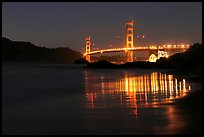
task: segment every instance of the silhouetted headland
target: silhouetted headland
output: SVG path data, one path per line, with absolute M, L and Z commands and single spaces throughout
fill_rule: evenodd
M 82 54 L 67 47 L 52 48 L 40 47 L 33 44 L 29 42 L 13 41 L 10 40 L 6 38 L 2 38 L 2 61 L 5 62 L 14 62 L 33 63 L 50 63 L 63 64 L 74 63 L 74 61 L 82 57 Z

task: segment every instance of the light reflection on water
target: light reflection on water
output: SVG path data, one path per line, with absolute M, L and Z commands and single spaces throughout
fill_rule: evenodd
M 151 72 L 151 70 L 132 70 L 100 69 L 94 70 L 68 69 L 44 68 L 34 69 L 31 67 L 15 67 L 14 71 L 13 66 L 3 69 L 3 77 L 2 90 L 3 94 L 2 120 L 3 134 L 32 134 L 36 135 L 41 134 L 89 134 L 93 135 L 98 134 L 106 135 L 111 134 L 115 135 L 124 134 L 130 134 L 134 135 L 143 134 L 170 134 L 191 133 L 193 128 L 193 134 L 198 131 L 201 133 L 200 115 L 188 114 L 193 109 L 179 107 L 174 105 L 160 105 L 160 103 L 167 103 L 172 101 L 176 98 L 181 98 L 187 95 L 189 91 L 192 93 L 197 90 L 202 90 L 202 86 L 192 81 L 190 82 L 183 79 L 167 73 L 157 72 Z M 193 106 L 197 103 L 190 102 Z M 184 75 L 178 75 L 181 77 Z
M 96 108 L 100 108 L 104 107 L 105 102 L 112 98 L 111 102 L 118 102 L 118 104 L 125 104 L 129 108 L 135 108 L 134 113 L 137 116 L 137 109 L 138 105 L 146 108 L 153 105 L 157 103 L 170 103 L 173 99 L 180 98 L 186 96 L 191 89 L 191 87 L 188 82 L 184 79 L 179 79 L 175 78 L 172 74 L 168 74 L 159 72 L 154 72 L 147 74 L 140 75 L 128 74 L 126 71 L 118 76 L 114 75 L 106 75 L 94 73 L 95 74 L 85 71 L 86 95 L 88 102 L 88 107 L 93 109 Z
M 151 72 L 143 73 L 135 71 L 117 71 L 110 74 L 109 72 L 91 71 L 85 71 L 85 85 L 87 108 L 94 111 L 90 115 L 90 117 L 103 117 L 108 119 L 110 115 L 115 114 L 122 119 L 124 123 L 130 123 L 122 129 L 135 131 L 134 135 L 135 134 L 179 134 L 186 131 L 189 125 L 188 120 L 188 116 L 179 109 L 169 105 L 162 106 L 158 106 L 158 104 L 169 103 L 176 99 L 181 98 L 187 95 L 191 90 L 191 86 L 189 82 L 182 78 L 177 78 L 170 74 L 158 72 Z M 127 119 L 133 118 L 136 119 L 131 122 Z M 112 120 L 117 118 L 111 117 Z M 99 113 L 103 111 L 103 114 Z M 130 126 L 132 128 L 126 128 Z M 119 132 L 120 130 L 116 131 Z

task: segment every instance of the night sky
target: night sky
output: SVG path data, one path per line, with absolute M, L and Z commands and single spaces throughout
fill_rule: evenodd
M 116 2 L 102 2 L 104 3 L 96 2 L 54 2 L 52 3 L 44 2 L 2 2 L 2 36 L 15 41 L 23 41 L 32 42 L 34 45 L 51 48 L 62 47 L 68 47 L 75 50 L 80 51 L 85 47 L 85 40 L 86 36 L 91 36 L 94 47 L 101 49 L 111 47 L 125 47 L 125 22 L 132 19 L 134 20 L 135 35 L 134 40 L 134 45 L 137 46 L 160 45 L 167 44 L 193 44 L 198 42 L 202 42 L 202 2 L 173 2 L 152 2 Z M 140 38 L 143 34 L 146 38 Z M 135 38 L 137 34 L 139 38 Z

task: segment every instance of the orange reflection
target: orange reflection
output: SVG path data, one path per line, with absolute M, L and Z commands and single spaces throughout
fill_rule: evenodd
M 158 126 L 153 128 L 158 131 L 160 132 L 156 132 L 156 134 L 161 135 L 174 135 L 179 134 L 180 131 L 183 131 L 184 128 L 185 130 L 187 125 L 186 120 L 186 116 L 184 115 L 183 117 L 182 110 L 181 112 L 178 108 L 177 110 L 174 106 L 169 106 L 165 108 L 167 109 L 166 114 L 168 120 L 168 124 L 164 126 Z M 178 115 L 179 114 L 181 115 Z
M 184 97 L 191 88 L 189 84 L 188 86 L 185 79 L 178 79 L 173 77 L 173 75 L 165 74 L 158 72 L 154 72 L 149 74 L 145 74 L 141 76 L 136 76 L 125 72 L 117 78 L 112 77 L 109 75 L 103 75 L 97 76 L 98 74 L 94 75 L 90 73 L 90 74 L 85 71 L 86 89 L 86 96 L 88 101 L 88 107 L 93 108 L 110 107 L 114 103 L 120 105 L 124 105 L 131 110 L 130 114 L 138 118 L 138 105 L 148 107 L 156 103 L 169 102 L 176 98 Z

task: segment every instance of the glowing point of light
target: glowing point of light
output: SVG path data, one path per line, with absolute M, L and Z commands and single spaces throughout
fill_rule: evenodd
M 155 54 L 151 54 L 149 60 L 149 62 L 156 62 L 157 58 Z

